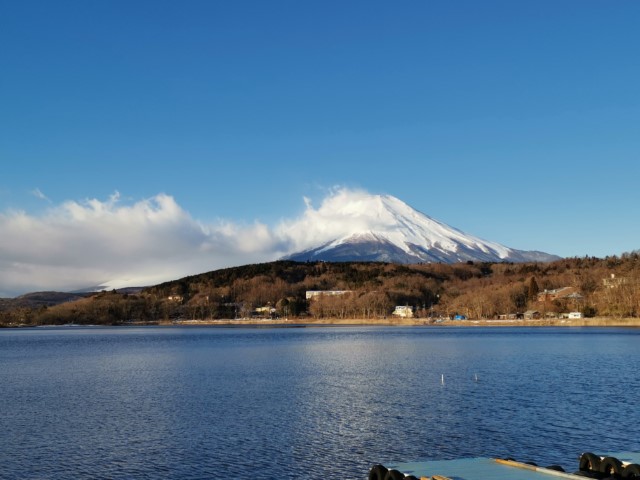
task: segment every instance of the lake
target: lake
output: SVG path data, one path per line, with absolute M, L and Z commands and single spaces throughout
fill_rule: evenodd
M 640 329 L 553 328 L 343 327 L 267 328 L 173 327 L 59 327 L 0 330 L 0 477 L 4 479 L 114 478 L 237 479 L 366 479 L 370 466 L 423 459 L 449 459 L 473 456 L 507 456 L 544 465 L 556 463 L 575 470 L 580 452 L 640 451 Z

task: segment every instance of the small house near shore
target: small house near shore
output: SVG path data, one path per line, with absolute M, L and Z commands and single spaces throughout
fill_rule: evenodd
M 404 318 L 413 318 L 414 314 L 413 309 L 411 306 L 396 306 L 392 314 L 394 316 Z

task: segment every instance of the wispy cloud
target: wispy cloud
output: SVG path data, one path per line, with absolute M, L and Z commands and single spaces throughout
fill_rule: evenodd
M 275 260 L 287 254 L 331 240 L 354 228 L 359 221 L 341 209 L 344 205 L 358 200 L 365 192 L 337 188 L 330 191 L 317 209 L 305 197 L 306 208 L 301 217 L 285 220 L 273 227 L 259 222 L 244 224 L 228 220 L 205 224 L 192 217 L 172 196 L 164 194 L 133 202 L 124 201 L 118 192 L 103 200 L 68 201 L 51 207 L 40 216 L 18 211 L 0 212 L 0 296 L 9 296 L 35 290 L 69 290 L 101 285 L 114 287 L 148 285 L 224 267 Z M 33 194 L 48 199 L 37 189 Z
M 45 201 L 49 203 L 53 203 L 52 202 L 39 188 L 36 188 L 30 192 L 31 194 L 37 198 Z

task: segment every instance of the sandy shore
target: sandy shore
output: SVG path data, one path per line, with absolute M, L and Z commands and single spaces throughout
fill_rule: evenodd
M 321 326 L 341 326 L 352 325 L 375 326 L 425 326 L 490 327 L 543 327 L 547 326 L 568 327 L 640 327 L 640 318 L 617 318 L 595 317 L 596 318 L 574 319 L 515 320 L 449 320 L 437 322 L 432 322 L 427 319 L 381 319 L 377 320 L 367 319 L 279 319 L 275 320 L 265 319 L 191 320 L 174 321 L 166 324 L 193 325 L 236 325 L 267 326 L 291 326 L 296 325 Z

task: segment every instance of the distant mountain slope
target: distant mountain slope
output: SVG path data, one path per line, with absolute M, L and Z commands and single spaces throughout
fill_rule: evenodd
M 78 300 L 86 297 L 85 294 L 72 293 L 49 291 L 43 292 L 36 292 L 25 294 L 15 298 L 5 299 L 0 299 L 0 310 L 5 310 L 23 307 L 24 308 L 35 308 L 43 306 L 47 306 L 47 307 Z
M 400 263 L 452 263 L 468 261 L 498 262 L 502 261 L 519 262 L 545 262 L 557 260 L 558 256 L 542 252 L 517 250 L 470 235 L 436 220 L 414 209 L 395 197 L 384 195 L 370 195 L 361 197 L 356 201 L 345 203 L 337 213 L 344 218 L 354 218 L 353 224 L 358 226 L 333 240 L 309 249 L 288 255 L 286 259 L 297 261 L 378 261 Z

